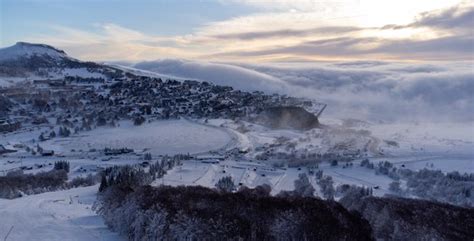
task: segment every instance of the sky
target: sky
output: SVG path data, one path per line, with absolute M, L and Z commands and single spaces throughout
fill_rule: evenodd
M 83 60 L 104 61 L 138 61 L 170 58 L 230 62 L 287 62 L 373 60 L 402 61 L 472 61 L 474 57 L 474 7 L 472 1 L 444 0 L 251 0 L 54 0 L 0 0 L 0 47 L 6 47 L 21 41 L 49 44 L 64 50 L 72 56 Z

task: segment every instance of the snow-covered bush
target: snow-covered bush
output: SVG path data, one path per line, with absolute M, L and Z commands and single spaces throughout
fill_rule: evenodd
M 441 240 L 445 241 L 452 240 L 470 240 L 474 235 L 474 209 L 456 206 L 424 200 L 389 197 L 381 198 L 368 196 L 364 196 L 357 198 L 353 196 L 346 196 L 339 201 L 349 210 L 359 212 L 371 225 L 373 230 L 374 236 L 377 240 Z
M 395 194 L 401 194 L 402 192 L 402 188 L 400 186 L 400 182 L 398 181 L 394 181 L 389 184 L 389 191 L 393 192 Z
M 54 170 L 47 172 L 42 172 L 35 174 L 29 174 L 17 173 L 4 176 L 0 178 L 0 198 L 6 198 L 10 199 L 15 198 L 22 196 L 22 193 L 29 194 L 35 194 L 49 191 L 53 191 L 66 187 L 65 183 L 67 179 L 67 173 L 63 170 Z
M 320 187 L 324 198 L 329 199 L 333 199 L 334 197 L 335 191 L 332 178 L 331 176 L 324 176 L 324 177 L 318 180 L 317 183 Z
M 313 197 L 314 192 L 315 190 L 311 183 L 310 182 L 306 174 L 305 173 L 301 173 L 298 177 L 299 178 L 294 181 L 295 190 L 294 191 L 297 196 L 306 197 Z
M 91 186 L 97 184 L 99 180 L 98 175 L 94 175 L 90 174 L 85 177 L 76 177 L 71 180 L 68 184 L 69 187 L 72 188 L 78 187 Z

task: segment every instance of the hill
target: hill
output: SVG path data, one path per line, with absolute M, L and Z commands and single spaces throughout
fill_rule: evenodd
M 86 62 L 75 59 L 67 55 L 64 51 L 48 45 L 22 42 L 19 42 L 12 46 L 0 49 L 0 86 L 8 86 L 13 85 L 19 82 L 37 79 L 54 79 L 63 78 L 67 76 L 87 78 L 106 78 L 119 70 L 92 62 Z

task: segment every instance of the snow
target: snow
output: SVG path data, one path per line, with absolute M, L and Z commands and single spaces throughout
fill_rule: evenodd
M 412 123 L 402 123 L 372 124 L 368 127 L 373 134 L 385 140 L 393 140 L 399 142 L 400 148 L 392 148 L 393 155 L 408 154 L 412 154 L 416 152 L 428 153 L 440 155 L 467 155 L 474 156 L 474 123 L 470 122 L 462 123 L 435 123 L 423 122 L 421 123 L 416 122 Z
M 466 124 L 426 124 L 422 125 L 414 123 L 396 124 L 374 123 L 353 120 L 353 121 L 330 120 L 326 122 L 329 128 L 322 130 L 317 129 L 305 132 L 288 130 L 273 130 L 257 125 L 245 122 L 236 122 L 229 120 L 217 119 L 206 121 L 210 125 L 225 128 L 235 134 L 238 148 L 246 150 L 273 144 L 278 137 L 285 137 L 297 143 L 296 147 L 309 150 L 328 150 L 328 146 L 352 139 L 354 147 L 360 146 L 368 140 L 375 140 L 371 146 L 372 152 L 377 154 L 369 157 L 370 161 L 374 163 L 385 161 L 392 162 L 396 168 L 407 168 L 415 170 L 426 168 L 445 172 L 458 171 L 462 173 L 474 173 L 474 159 L 472 153 L 474 149 L 473 136 L 467 131 L 470 127 Z M 272 168 L 272 160 L 267 161 L 244 161 L 230 159 L 214 163 L 195 161 L 184 162 L 183 165 L 170 170 L 163 178 L 156 181 L 155 185 L 163 184 L 174 185 L 198 185 L 213 188 L 219 179 L 225 176 L 231 176 L 237 186 L 240 183 L 251 188 L 265 183 L 272 187 L 272 195 L 284 190 L 293 190 L 295 181 L 300 173 L 308 173 L 311 182 L 318 190 L 315 178 L 310 175 L 307 168 Z M 382 196 L 388 193 L 389 184 L 394 180 L 385 175 L 377 175 L 373 169 L 360 167 L 361 159 L 353 161 L 353 166 L 343 167 L 344 162 L 332 167 L 328 162 L 319 163 L 319 168 L 324 174 L 333 178 L 335 186 L 345 184 L 369 187 L 379 187 L 373 190 L 375 196 Z M 395 141 L 400 145 L 396 147 L 386 144 L 385 140 Z M 241 126 L 245 126 L 246 131 L 240 132 Z M 365 130 L 368 134 L 357 131 Z M 250 160 L 253 154 L 249 153 Z
M 156 180 L 153 185 L 158 185 L 162 184 L 175 186 L 184 185 L 190 185 L 214 188 L 218 180 L 226 176 L 231 176 L 236 185 L 242 184 L 242 185 L 253 188 L 263 184 L 267 184 L 271 186 L 275 194 L 282 190 L 294 190 L 293 182 L 298 178 L 298 174 L 307 171 L 294 168 L 289 168 L 288 170 L 269 167 L 264 163 L 258 162 L 226 161 L 222 161 L 216 164 L 194 160 L 183 162 L 184 165 L 176 167 L 171 170 L 162 178 Z
M 103 74 L 95 72 L 91 72 L 86 68 L 67 68 L 63 70 L 62 70 L 58 77 L 67 76 L 78 76 L 84 78 L 105 78 L 105 76 Z
M 38 71 L 21 71 L 20 76 L 1 76 L 4 74 L 0 74 L 0 87 L 6 87 L 21 83 L 21 82 L 26 81 L 46 79 L 56 79 L 63 78 L 66 76 L 77 76 L 85 78 L 107 78 L 103 74 L 91 71 L 86 68 L 39 68 Z M 0 62 L 13 61 L 25 58 L 30 58 L 35 56 L 39 57 L 48 58 L 48 61 L 54 60 L 56 62 L 60 62 L 66 59 L 76 62 L 81 62 L 70 57 L 63 51 L 48 45 L 19 42 L 11 47 L 1 48 L 0 51 Z M 47 76 L 38 76 L 39 72 L 47 73 Z
M 296 168 L 276 168 L 272 166 L 273 160 L 265 161 L 257 161 L 253 156 L 257 147 L 273 145 L 280 136 L 296 144 L 296 149 L 318 150 L 327 151 L 330 146 L 351 139 L 353 146 L 358 147 L 369 139 L 378 141 L 372 145 L 373 153 L 381 151 L 378 155 L 368 156 L 374 164 L 384 161 L 392 162 L 395 167 L 417 170 L 424 168 L 446 172 L 454 171 L 474 173 L 474 159 L 472 154 L 474 139 L 469 124 L 391 123 L 374 123 L 359 121 L 323 120 L 327 128 L 307 131 L 275 130 L 247 122 L 222 119 L 198 120 L 181 119 L 177 120 L 156 121 L 135 127 L 130 121 L 120 121 L 118 127 L 101 127 L 64 138 L 59 137 L 39 143 L 43 148 L 55 150 L 60 156 L 50 157 L 32 156 L 20 148 L 17 153 L 7 154 L 0 158 L 0 171 L 5 171 L 24 166 L 35 167 L 25 172 L 30 173 L 50 170 L 54 161 L 67 159 L 71 165 L 70 178 L 94 173 L 107 166 L 139 163 L 143 161 L 140 156 L 143 152 L 149 152 L 155 155 L 186 153 L 195 153 L 199 159 L 185 161 L 167 172 L 164 177 L 154 181 L 152 185 L 189 185 L 213 188 L 220 178 L 230 175 L 237 186 L 244 185 L 251 188 L 264 184 L 271 185 L 273 196 L 282 191 L 294 191 L 294 183 L 300 173 L 306 173 L 316 190 L 315 195 L 322 196 L 316 179 L 306 167 Z M 6 233 L 13 226 L 9 240 L 121 240 L 117 235 L 107 230 L 101 219 L 90 209 L 96 194 L 97 186 L 40 194 L 12 200 L 0 200 L 0 233 Z M 360 167 L 360 159 L 353 161 L 353 166 L 345 167 L 340 162 L 338 166 L 332 166 L 327 162 L 320 163 L 319 168 L 325 176 L 332 176 L 335 186 L 345 184 L 372 187 L 374 196 L 382 196 L 389 193 L 389 184 L 394 180 L 385 175 L 377 175 L 373 169 Z M 21 131 L 0 135 L 0 144 L 12 149 L 16 143 L 31 146 L 37 145 L 30 139 L 37 138 L 40 132 L 50 131 L 48 125 L 37 127 L 26 127 Z M 88 152 L 92 148 L 101 149 L 106 147 L 117 148 L 133 148 L 138 155 L 134 154 L 110 157 L 104 157 L 100 152 Z M 219 160 L 224 150 L 229 150 L 236 147 L 248 151 L 246 159 L 230 156 L 224 160 Z M 396 141 L 398 146 L 389 145 L 384 141 Z M 36 166 L 43 163 L 42 169 Z
M 0 50 L 0 61 L 10 60 L 14 60 L 21 57 L 31 57 L 35 55 L 41 56 L 46 55 L 50 57 L 59 59 L 62 58 L 69 58 L 64 51 L 55 48 L 47 45 L 41 44 L 35 44 L 29 43 L 19 42 L 14 45 L 10 47 L 2 48 Z
M 294 181 L 298 179 L 298 175 L 302 173 L 306 173 L 314 187 L 317 187 L 316 180 L 314 176 L 309 173 L 307 168 L 274 168 L 269 166 L 264 162 L 222 161 L 218 163 L 208 163 L 192 160 L 194 161 L 185 161 L 182 166 L 178 166 L 171 170 L 162 178 L 156 180 L 153 185 L 166 185 L 177 186 L 182 185 L 201 186 L 213 188 L 220 178 L 227 176 L 231 176 L 236 185 L 240 184 L 252 188 L 266 183 L 272 187 L 272 194 L 275 195 L 282 191 L 290 191 L 294 190 Z M 330 166 L 329 163 L 321 163 L 318 169 L 323 171 L 324 175 L 333 177 L 335 186 L 345 184 L 369 187 L 374 187 L 379 186 L 379 188 L 374 190 L 374 195 L 378 196 L 382 196 L 388 192 L 388 186 L 393 180 L 384 175 L 376 175 L 374 170 L 359 166 L 357 162 L 351 167 L 344 168 L 341 166 Z
M 156 121 L 139 126 L 135 126 L 130 122 L 120 122 L 120 127 L 112 128 L 107 127 L 95 129 L 89 132 L 84 132 L 77 136 L 65 139 L 57 140 L 51 144 L 61 146 L 63 151 L 74 149 L 88 150 L 92 148 L 99 149 L 108 148 L 130 148 L 140 151 L 145 150 L 153 154 L 163 154 L 196 153 L 219 149 L 226 146 L 233 138 L 225 131 L 215 127 L 207 126 L 190 121 L 182 119 L 180 120 L 170 120 Z
M 0 87 L 6 87 L 11 86 L 15 84 L 20 83 L 27 80 L 27 78 L 23 77 L 4 77 L 0 76 Z
M 73 241 L 102 240 L 106 241 L 111 240 L 117 241 L 124 240 L 116 234 L 111 232 L 104 224 L 101 218 L 91 209 L 96 197 L 98 186 L 93 186 L 62 191 L 52 192 L 29 196 L 11 200 L 0 199 L 0 233 L 3 237 L 13 226 L 13 228 L 7 240 L 22 241 L 38 240 L 39 241 L 60 241 L 64 240 Z

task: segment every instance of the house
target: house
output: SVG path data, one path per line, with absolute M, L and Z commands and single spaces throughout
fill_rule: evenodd
M 53 156 L 54 155 L 54 151 L 52 150 L 43 150 L 41 153 L 42 156 Z
M 12 132 L 18 130 L 21 126 L 20 122 L 15 122 L 11 120 L 7 119 L 0 119 L 0 133 L 3 132 Z
M 17 151 L 15 150 L 8 149 L 2 145 L 0 145 L 0 154 L 3 154 L 15 152 Z

